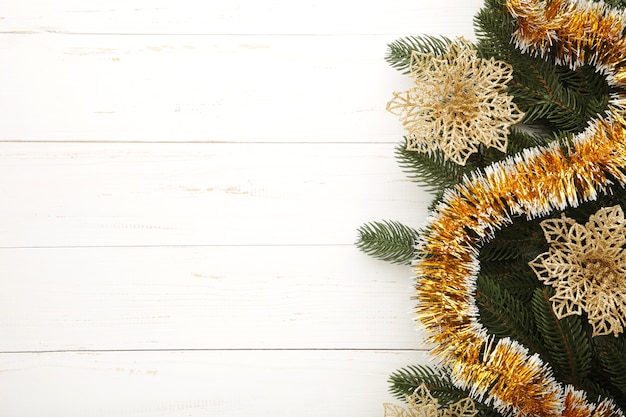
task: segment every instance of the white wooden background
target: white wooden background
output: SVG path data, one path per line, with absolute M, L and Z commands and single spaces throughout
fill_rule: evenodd
M 398 121 L 383 110 L 393 91 L 406 88 L 410 81 L 383 62 L 387 44 L 400 36 L 423 33 L 473 37 L 472 18 L 482 0 L 389 0 L 374 2 L 340 0 L 4 0 L 0 8 L 0 417 L 170 416 L 383 416 L 382 402 L 391 401 L 386 377 L 398 367 L 429 361 L 411 317 L 411 270 L 370 259 L 353 247 L 357 227 L 368 220 L 395 219 L 417 227 L 424 221 L 429 196 L 407 181 L 393 157 L 393 149 L 403 133 Z

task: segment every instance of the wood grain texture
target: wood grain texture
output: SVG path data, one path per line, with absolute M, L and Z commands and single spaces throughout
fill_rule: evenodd
M 4 272 L 0 287 L 0 352 L 45 351 L 191 349 L 423 349 L 421 338 L 410 313 L 414 306 L 411 300 L 410 273 L 406 267 L 380 264 L 357 251 L 352 245 L 340 246 L 235 246 L 197 247 L 10 249 L 0 250 L 0 270 Z
M 472 17 L 483 0 L 392 0 L 387 2 L 248 0 L 198 2 L 194 0 L 8 0 L 0 9 L 0 290 L 0 415 L 13 417 L 96 416 L 382 416 L 389 373 L 402 366 L 430 362 L 412 318 L 411 268 L 374 261 L 355 249 L 356 227 L 370 220 L 395 219 L 417 228 L 425 222 L 430 196 L 408 180 L 395 161 L 392 150 L 402 139 L 402 126 L 384 109 L 394 90 L 405 89 L 411 81 L 385 64 L 386 45 L 402 35 L 421 34 L 472 37 Z
M 0 355 L 0 399 L 4 415 L 16 416 L 79 417 L 89 416 L 98 417 L 144 417 L 276 416 L 327 417 L 361 415 L 383 416 L 383 402 L 393 401 L 387 393 L 386 378 L 396 368 L 411 363 L 428 363 L 428 358 L 421 352 L 347 351 L 315 351 L 211 351 L 63 353 L 11 354 Z
M 3 69 L 0 85 L 3 96 L 0 106 L 0 141 L 248 142 L 397 142 L 402 136 L 401 126 L 384 109 L 393 91 L 406 88 L 408 79 L 389 67 L 383 59 L 390 36 L 292 36 L 63 35 L 59 34 L 12 35 L 0 35 L 0 65 Z
M 472 31 L 472 15 L 483 2 L 478 0 L 433 0 L 419 1 L 393 0 L 374 2 L 357 2 L 350 0 L 327 0 L 309 1 L 271 0 L 256 1 L 248 0 L 214 1 L 199 2 L 194 0 L 136 0 L 131 2 L 123 0 L 66 0 L 51 2 L 44 0 L 9 1 L 0 12 L 0 32 L 17 34 L 45 32 L 59 33 L 172 34 L 350 34 L 374 34 L 441 33 L 453 35 L 464 34 Z
M 417 227 L 423 222 L 431 197 L 412 182 L 408 181 L 393 157 L 394 144 L 244 144 L 71 144 L 29 143 L 25 144 L 0 144 L 0 189 L 8 204 L 0 206 L 0 216 L 7 221 L 0 224 L 0 247 L 120 246 L 181 245 L 217 245 L 354 244 L 357 226 L 366 221 L 393 218 Z

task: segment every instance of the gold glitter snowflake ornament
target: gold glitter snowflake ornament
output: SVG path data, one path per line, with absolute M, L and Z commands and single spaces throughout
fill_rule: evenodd
M 384 417 L 474 417 L 478 412 L 472 399 L 468 398 L 459 401 L 446 408 L 439 408 L 438 402 L 430 393 L 423 383 L 415 390 L 413 394 L 407 397 L 408 408 L 404 408 L 393 404 L 384 403 L 385 413 Z
M 626 223 L 621 206 L 601 208 L 592 216 L 584 226 L 563 215 L 560 219 L 545 220 L 541 223 L 546 239 L 550 246 L 548 252 L 542 253 L 529 264 L 541 281 L 555 288 L 555 295 L 550 298 L 556 315 L 560 319 L 564 317 L 585 312 L 592 327 L 592 336 L 612 334 L 616 336 L 623 332 L 626 322 Z
M 387 110 L 398 116 L 407 131 L 407 149 L 426 153 L 441 150 L 445 158 L 463 166 L 471 154 L 477 152 L 479 144 L 498 149 L 505 153 L 508 142 L 508 130 L 510 126 L 522 120 L 523 115 L 512 101 L 512 97 L 501 92 L 512 78 L 512 68 L 506 62 L 478 58 L 477 53 L 469 41 L 461 38 L 450 44 L 446 53 L 440 56 L 430 53 L 421 53 L 413 50 L 411 61 L 411 76 L 415 81 L 414 87 L 404 92 L 395 92 L 393 99 L 387 104 Z

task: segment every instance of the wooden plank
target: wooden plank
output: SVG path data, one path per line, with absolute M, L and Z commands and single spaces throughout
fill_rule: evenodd
M 409 78 L 390 68 L 384 59 L 387 44 L 396 38 L 391 36 L 142 36 L 70 36 L 46 34 L 29 36 L 0 35 L 0 65 L 3 69 L 0 86 L 4 98 L 0 101 L 0 141 L 162 141 L 365 142 L 396 142 L 404 134 L 399 121 L 384 109 L 393 92 L 406 89 L 410 84 Z
M 390 218 L 418 227 L 423 223 L 431 197 L 415 184 L 407 180 L 393 156 L 394 144 L 352 144 L 208 143 L 204 144 L 76 143 L 0 143 L 0 195 L 5 203 L 0 206 L 0 247 L 124 246 L 161 245 L 219 245 L 354 244 L 356 228 L 366 221 Z
M 0 414 L 13 417 L 118 417 L 159 416 L 165 417 L 226 416 L 232 417 L 275 416 L 329 417 L 344 416 L 383 416 L 383 402 L 396 402 L 387 392 L 387 376 L 398 368 L 417 363 L 428 363 L 426 356 L 419 352 L 352 351 L 228 351 L 186 352 L 115 352 L 0 355 Z
M 386 44 L 405 34 L 472 35 L 472 18 L 483 0 L 393 1 L 374 3 L 338 1 L 237 0 L 220 2 L 152 0 L 26 0 L 6 2 L 0 11 L 0 92 L 0 197 L 0 372 L 0 415 L 19 416 L 293 416 L 382 415 L 382 403 L 390 400 L 386 380 L 391 371 L 413 363 L 429 363 L 410 313 L 413 306 L 411 268 L 374 261 L 353 248 L 357 227 L 366 221 L 390 218 L 418 227 L 423 223 L 430 196 L 408 181 L 393 159 L 393 148 L 404 133 L 396 119 L 384 111 L 393 90 L 405 89 L 410 81 L 384 63 Z
M 3 97 L 0 101 L 0 141 L 97 141 L 304 142 L 397 142 L 404 133 L 396 117 L 384 111 L 393 91 L 406 89 L 411 81 L 384 62 L 387 44 L 396 38 L 387 36 L 124 36 L 42 34 L 29 36 L 0 35 L 0 65 L 3 69 L 0 85 Z
M 410 313 L 414 306 L 410 267 L 393 265 L 370 259 L 352 246 L 270 247 L 235 247 L 8 249 L 0 251 L 0 352 L 78 350 L 183 349 L 352 349 L 422 349 L 422 338 Z
M 210 1 L 180 0 L 174 2 L 166 0 L 138 0 L 131 2 L 120 0 L 60 0 L 53 2 L 42 0 L 22 0 L 5 2 L 0 13 L 0 32 L 24 33 L 45 31 L 83 33 L 149 33 L 170 34 L 174 33 L 197 34 L 360 34 L 412 33 L 417 29 L 423 33 L 471 34 L 473 15 L 482 4 L 483 0 L 448 0 L 426 1 L 390 0 L 383 2 L 366 2 L 327 0 L 306 1 L 272 0 L 259 1 L 253 0 Z

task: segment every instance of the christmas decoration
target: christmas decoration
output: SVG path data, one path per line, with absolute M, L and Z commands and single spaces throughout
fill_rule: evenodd
M 409 404 L 406 409 L 390 403 L 385 404 L 385 417 L 474 417 L 477 412 L 474 403 L 469 397 L 441 409 L 439 403 L 430 393 L 425 384 L 421 384 L 411 395 L 407 396 L 406 402 Z
M 392 393 L 409 395 L 422 383 L 435 387 L 453 385 L 447 394 L 428 388 L 438 399 L 473 398 L 479 416 L 622 416 L 626 401 L 626 340 L 623 333 L 626 311 L 625 243 L 623 209 L 626 197 L 626 0 L 601 1 L 581 0 L 488 0 L 475 18 L 477 43 L 426 36 L 406 37 L 390 44 L 387 58 L 392 66 L 412 76 L 416 84 L 406 93 L 396 93 L 388 107 L 407 127 L 406 145 L 397 147 L 397 158 L 413 179 L 435 194 L 428 223 L 417 229 L 391 221 L 373 222 L 360 228 L 358 245 L 365 253 L 390 261 L 405 262 L 410 249 L 416 278 L 416 319 L 427 335 L 427 342 L 439 368 L 408 367 L 391 377 Z M 416 245 L 407 244 L 409 236 L 416 236 Z
M 620 206 L 601 208 L 596 214 L 592 215 L 584 226 L 564 216 L 559 219 L 550 219 L 541 223 L 547 241 L 550 245 L 549 251 L 538 256 L 530 264 L 540 280 L 556 289 L 556 294 L 550 298 L 553 304 L 554 313 L 559 319 L 574 314 L 580 315 L 584 310 L 593 328 L 593 336 L 612 334 L 616 336 L 623 332 L 626 318 L 626 219 Z
M 393 100 L 388 103 L 387 110 L 399 116 L 403 124 L 409 133 L 407 137 L 407 149 L 422 152 L 442 151 L 446 158 L 464 166 L 468 157 L 477 151 L 480 144 L 505 152 L 507 147 L 508 127 L 521 120 L 521 115 L 511 96 L 501 93 L 507 83 L 511 78 L 512 68 L 503 61 L 489 60 L 478 58 L 476 51 L 467 40 L 460 39 L 449 44 L 446 53 L 440 56 L 430 53 L 412 52 L 410 65 L 411 77 L 415 79 L 415 85 L 408 91 L 394 94 Z

